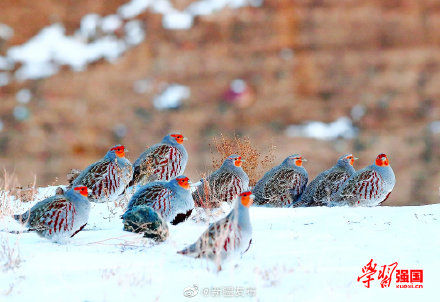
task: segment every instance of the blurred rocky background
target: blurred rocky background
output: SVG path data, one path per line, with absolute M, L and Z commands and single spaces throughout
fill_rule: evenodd
M 2 0 L 0 7 L 0 166 L 24 185 L 31 184 L 36 176 L 37 185 L 65 183 L 66 174 L 72 167 L 81 169 L 104 155 L 108 148 L 117 143 L 124 143 L 129 150 L 128 157 L 133 161 L 148 146 L 158 141 L 168 132 L 179 130 L 190 139 L 185 144 L 190 156 L 186 174 L 195 180 L 212 167 L 212 140 L 222 133 L 227 136 L 248 136 L 257 149 L 264 151 L 275 145 L 276 164 L 289 154 L 299 152 L 309 160 L 305 165 L 311 178 L 321 171 L 330 167 L 342 153 L 353 152 L 358 158 L 356 169 L 371 164 L 379 152 L 387 153 L 397 178 L 396 186 L 386 205 L 439 203 L 440 168 L 440 2 L 435 0 L 158 0 L 74 0 L 42 0 L 38 1 Z

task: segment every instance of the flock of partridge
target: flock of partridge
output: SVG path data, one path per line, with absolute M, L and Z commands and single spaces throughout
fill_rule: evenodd
M 222 260 L 232 254 L 242 254 L 250 247 L 252 230 L 249 215 L 249 207 L 253 204 L 277 207 L 320 206 L 375 206 L 387 199 L 395 184 L 395 177 L 386 155 L 382 154 L 378 155 L 374 164 L 357 171 L 352 167 L 356 158 L 351 154 L 342 155 L 333 167 L 321 173 L 308 184 L 308 173 L 303 166 L 304 158 L 297 154 L 289 156 L 279 165 L 273 168 L 262 177 L 251 190 L 248 176 L 242 168 L 242 159 L 240 155 L 231 155 L 225 159 L 220 168 L 196 184 L 192 184 L 187 177 L 183 175 L 188 159 L 188 155 L 183 143 L 185 139 L 181 134 L 169 134 L 159 143 L 149 148 L 132 164 L 126 159 L 124 146 L 118 145 L 110 149 L 102 159 L 90 165 L 76 177 L 66 191 L 58 190 L 55 195 L 36 204 L 29 211 L 13 217 L 42 236 L 55 241 L 61 241 L 74 236 L 87 225 L 90 209 L 90 202 L 101 202 L 114 201 L 124 195 L 129 187 L 133 187 L 135 191 L 128 204 L 126 214 L 122 217 L 129 217 L 128 212 L 147 207 L 167 222 L 177 224 L 187 219 L 195 206 L 211 206 L 217 202 L 235 202 L 233 209 L 226 217 L 210 225 L 196 242 L 178 253 L 187 255 Z

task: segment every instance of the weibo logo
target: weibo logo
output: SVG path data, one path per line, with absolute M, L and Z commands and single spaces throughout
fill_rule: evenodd
M 198 286 L 196 285 L 191 286 L 184 288 L 183 295 L 186 297 L 190 298 L 195 297 L 198 293 Z

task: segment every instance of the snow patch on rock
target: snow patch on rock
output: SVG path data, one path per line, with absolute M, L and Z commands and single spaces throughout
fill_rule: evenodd
M 340 138 L 347 139 L 351 139 L 357 136 L 358 130 L 353 124 L 350 118 L 346 117 L 342 117 L 331 123 L 325 123 L 318 121 L 310 121 L 305 123 L 301 125 L 292 125 L 288 126 L 286 130 L 286 134 L 290 137 L 306 137 L 324 140 L 332 140 Z

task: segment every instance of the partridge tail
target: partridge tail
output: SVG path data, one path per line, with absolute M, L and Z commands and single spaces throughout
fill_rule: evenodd
M 28 213 L 26 212 L 22 214 L 17 214 L 13 215 L 13 218 L 17 221 L 23 224 L 24 223 L 27 221 L 28 217 Z
M 138 166 L 134 167 L 133 176 L 131 180 L 128 185 L 128 187 L 134 186 L 137 182 L 139 177 L 140 177 L 140 168 L 141 167 Z

